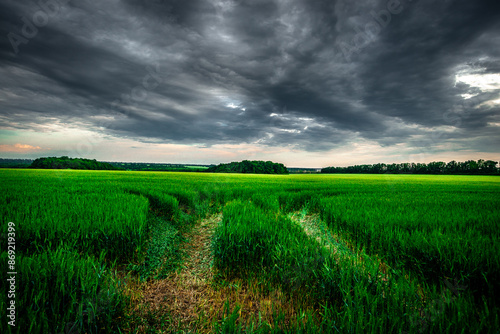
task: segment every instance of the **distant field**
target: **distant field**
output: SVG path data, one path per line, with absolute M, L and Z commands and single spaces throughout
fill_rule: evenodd
M 44 170 L 0 170 L 3 291 L 7 291 L 7 272 L 16 271 L 16 327 L 7 326 L 5 316 L 0 325 L 1 333 L 119 332 L 234 332 L 262 333 L 397 332 L 418 333 L 495 332 L 500 325 L 500 177 L 490 176 L 380 175 L 253 175 L 157 172 Z M 8 237 L 9 221 L 15 225 L 15 270 L 9 268 Z M 11 298 L 4 292 L 0 298 L 0 308 L 7 310 Z

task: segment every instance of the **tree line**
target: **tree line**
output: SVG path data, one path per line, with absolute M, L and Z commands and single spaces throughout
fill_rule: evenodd
M 34 160 L 30 159 L 8 159 L 0 158 L 0 168 L 28 168 Z
M 349 167 L 327 167 L 322 169 L 320 173 L 352 173 L 375 174 L 452 174 L 475 175 L 500 175 L 500 170 L 496 161 L 479 159 L 478 161 L 470 160 L 463 162 L 452 161 L 447 163 L 443 162 L 417 163 L 400 163 L 386 164 L 382 163 L 374 164 L 347 166 Z
M 233 162 L 226 164 L 221 164 L 208 168 L 206 172 L 221 173 L 241 173 L 264 174 L 288 174 L 288 170 L 283 164 L 279 163 L 274 163 L 270 161 L 251 161 L 245 160 L 241 162 Z
M 29 167 L 35 169 L 66 169 L 89 170 L 120 170 L 120 168 L 115 167 L 108 163 L 96 161 L 95 159 L 71 158 L 66 156 L 60 157 L 49 157 L 39 158 L 33 161 Z

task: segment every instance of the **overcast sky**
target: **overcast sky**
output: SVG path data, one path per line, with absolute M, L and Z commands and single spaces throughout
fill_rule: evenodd
M 318 167 L 384 162 L 420 162 L 500 158 L 500 1 L 454 0 L 336 0 L 108 0 L 98 1 L 56 0 L 26 1 L 0 0 L 0 158 L 30 158 L 65 155 L 109 161 L 130 161 L 188 163 L 216 163 L 244 160 L 271 160 L 291 166 Z

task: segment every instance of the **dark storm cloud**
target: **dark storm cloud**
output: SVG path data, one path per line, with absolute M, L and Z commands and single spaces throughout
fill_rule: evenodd
M 20 2 L 0 0 L 0 107 L 3 127 L 27 129 L 57 120 L 69 124 L 82 124 L 93 130 L 149 142 L 191 143 L 208 146 L 215 144 L 244 142 L 293 147 L 318 152 L 364 139 L 376 141 L 385 147 L 402 142 L 417 146 L 432 134 L 440 133 L 430 144 L 443 140 L 449 143 L 460 142 L 464 150 L 485 144 L 484 151 L 493 150 L 489 143 L 498 142 L 499 104 L 487 102 L 499 98 L 499 85 L 486 89 L 467 82 L 457 82 L 457 73 L 496 75 L 500 73 L 500 7 L 498 1 L 412 1 L 256 0 L 182 1 L 178 0 L 70 1 L 53 7 L 44 23 L 40 6 L 55 1 Z M 26 23 L 42 23 L 28 38 Z M 488 142 L 483 136 L 496 138 Z
M 360 70 L 366 88 L 365 101 L 376 111 L 385 115 L 401 117 L 409 121 L 430 126 L 447 125 L 442 116 L 448 108 L 458 103 L 457 96 L 462 90 L 454 86 L 455 78 L 453 68 L 469 59 L 463 55 L 469 51 L 476 38 L 490 29 L 498 33 L 499 29 L 498 22 L 500 10 L 500 3 L 493 1 L 472 2 L 468 1 L 437 1 L 431 6 L 427 6 L 423 1 L 408 10 L 422 19 L 399 17 L 395 18 L 377 45 L 365 50 L 371 54 L 364 57 Z M 481 53 L 483 57 L 496 52 L 497 46 L 490 45 L 491 50 L 482 48 Z

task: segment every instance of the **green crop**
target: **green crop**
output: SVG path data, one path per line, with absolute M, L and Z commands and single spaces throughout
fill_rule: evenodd
M 123 292 L 129 274 L 146 282 L 165 278 L 182 264 L 187 232 L 205 216 L 222 212 L 222 220 L 215 230 L 211 245 L 214 279 L 253 278 L 269 289 L 279 289 L 292 298 L 306 299 L 311 308 L 299 321 L 291 321 L 277 311 L 272 325 L 256 320 L 250 324 L 238 323 L 238 310 L 222 305 L 224 321 L 215 327 L 218 331 L 266 332 L 378 332 L 494 332 L 500 325 L 500 178 L 493 176 L 366 175 L 255 175 L 105 171 L 37 170 L 2 170 L 0 188 L 2 271 L 7 276 L 7 228 L 9 221 L 15 224 L 18 320 L 19 327 L 13 328 L 1 321 L 1 333 L 78 331 L 91 333 L 123 331 L 127 300 Z M 7 308 L 7 294 L 0 296 L 0 308 Z M 7 282 L 4 278 L 0 286 L 7 292 Z

